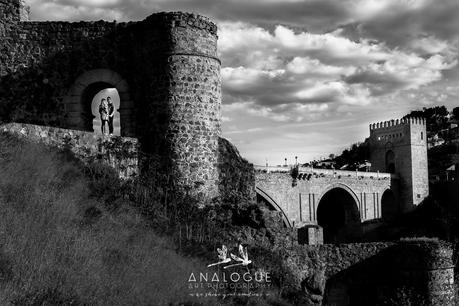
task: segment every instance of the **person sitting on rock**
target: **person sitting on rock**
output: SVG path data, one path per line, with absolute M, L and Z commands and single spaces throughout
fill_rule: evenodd
M 101 128 L 102 134 L 105 134 L 105 125 L 107 121 L 108 123 L 108 106 L 105 98 L 102 98 L 99 107 L 99 111 L 101 119 Z

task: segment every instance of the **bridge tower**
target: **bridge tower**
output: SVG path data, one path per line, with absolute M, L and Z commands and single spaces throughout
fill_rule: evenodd
M 399 203 L 401 212 L 407 212 L 422 202 L 425 197 L 429 195 L 428 174 L 426 121 L 422 118 L 409 118 L 398 120 L 391 120 L 370 125 L 370 157 L 372 165 L 372 171 L 376 171 L 393 173 L 399 176 L 400 183 L 399 186 Z

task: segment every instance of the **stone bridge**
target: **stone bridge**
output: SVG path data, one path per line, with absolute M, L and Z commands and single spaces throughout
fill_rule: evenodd
M 304 168 L 299 168 L 299 174 L 295 180 L 292 176 L 289 168 L 281 167 L 256 167 L 256 189 L 258 202 L 266 203 L 268 207 L 281 213 L 285 224 L 290 227 L 301 228 L 305 227 L 314 228 L 323 228 L 325 242 L 350 241 L 357 240 L 364 230 L 383 218 L 391 218 L 399 213 L 399 193 L 397 189 L 399 177 L 395 174 L 374 172 L 365 172 Z M 315 238 L 321 240 L 320 236 Z

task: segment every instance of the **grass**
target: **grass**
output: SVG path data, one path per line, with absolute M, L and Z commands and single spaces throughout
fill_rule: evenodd
M 157 235 L 151 229 L 150 222 L 125 200 L 95 195 L 94 191 L 99 187 L 103 191 L 111 186 L 95 186 L 80 166 L 62 154 L 38 145 L 28 143 L 0 134 L 0 305 L 154 305 L 177 304 L 189 301 L 186 288 L 189 272 L 206 267 L 199 259 L 180 256 L 175 250 L 174 242 L 166 237 Z

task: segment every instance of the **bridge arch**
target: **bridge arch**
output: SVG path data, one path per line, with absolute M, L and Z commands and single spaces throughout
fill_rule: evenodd
M 326 188 L 318 200 L 317 215 L 317 222 L 323 229 L 325 243 L 346 243 L 359 241 L 362 233 L 361 221 L 359 207 L 359 201 L 352 189 L 345 185 L 340 183 L 336 183 Z
M 285 226 L 290 228 L 294 227 L 293 226 L 284 210 L 279 206 L 271 196 L 260 188 L 259 187 L 255 187 L 257 196 L 257 201 L 261 200 L 262 201 L 266 204 L 267 204 L 269 208 L 278 212 L 280 212 Z
M 399 209 L 394 192 L 390 189 L 386 189 L 382 195 L 381 200 L 381 209 L 382 217 L 384 221 L 389 221 L 394 219 L 399 213 Z
M 101 90 L 109 88 L 116 88 L 120 98 L 120 108 L 116 110 L 120 115 L 120 122 L 121 136 L 135 136 L 133 114 L 134 116 L 134 104 L 131 98 L 128 83 L 121 75 L 114 71 L 107 69 L 94 69 L 83 73 L 76 79 L 63 100 L 68 118 L 68 127 L 73 129 L 93 131 L 92 124 L 93 117 L 91 107 L 92 98 Z

